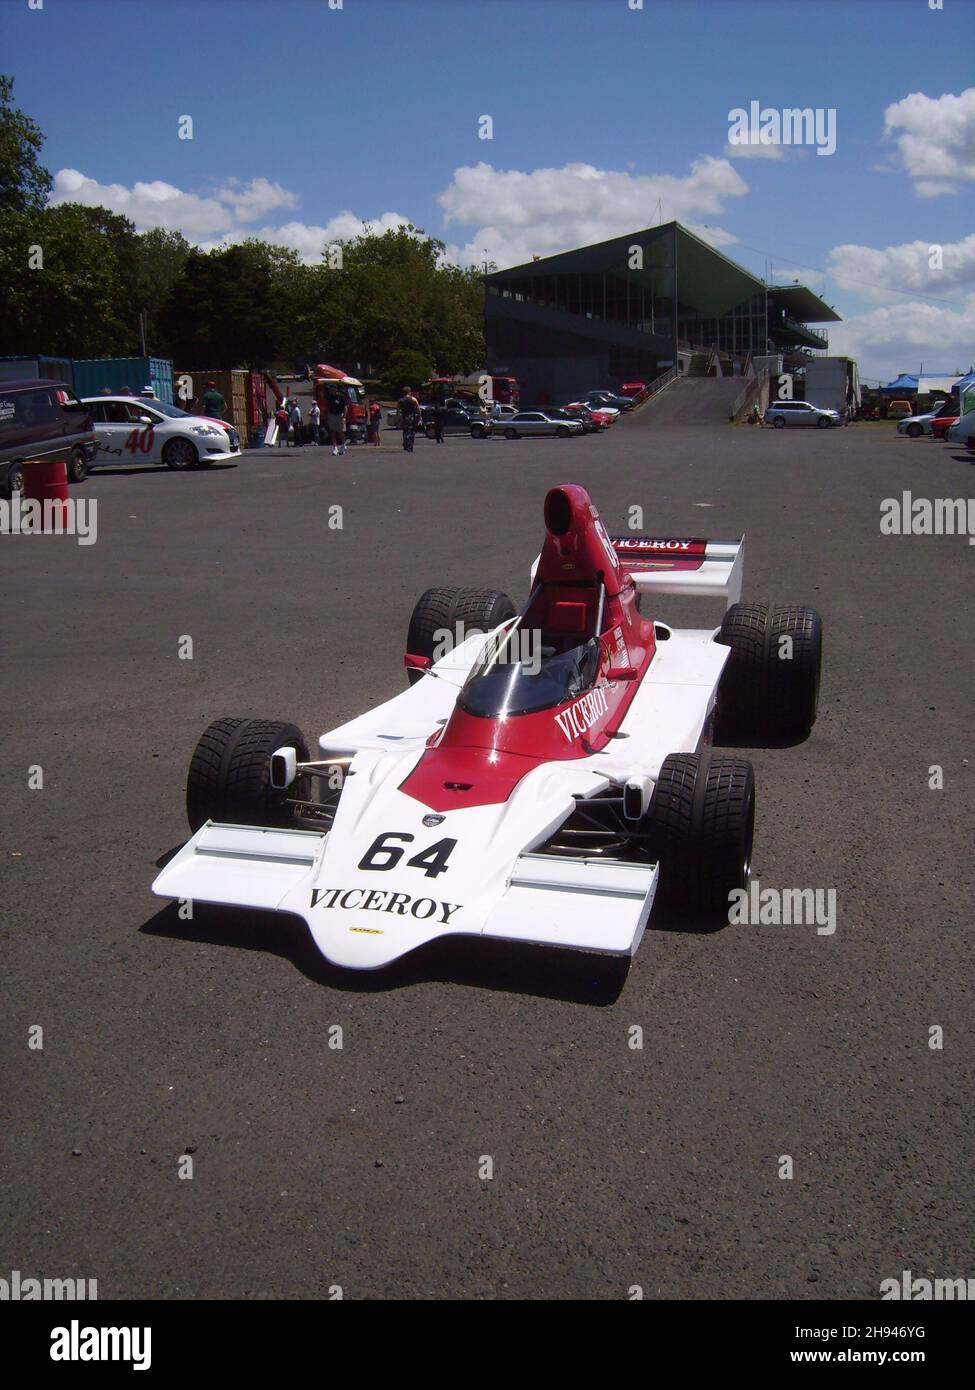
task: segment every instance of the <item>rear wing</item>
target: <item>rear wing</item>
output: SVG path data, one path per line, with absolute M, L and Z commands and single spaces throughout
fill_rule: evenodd
M 675 596 L 693 596 L 723 598 L 729 607 L 740 600 L 743 579 L 744 537 L 737 540 L 708 540 L 700 538 L 670 538 L 658 539 L 634 536 L 611 536 L 610 540 L 614 551 L 639 592 L 652 592 Z

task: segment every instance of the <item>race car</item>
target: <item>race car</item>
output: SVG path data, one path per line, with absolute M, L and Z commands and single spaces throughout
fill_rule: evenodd
M 154 398 L 102 395 L 84 398 L 83 404 L 91 408 L 98 449 L 89 466 L 93 468 L 126 464 L 162 463 L 174 470 L 184 470 L 207 465 L 239 460 L 241 452 L 239 435 L 232 425 L 216 418 L 189 414 L 179 408 Z
M 658 889 L 678 909 L 727 917 L 730 894 L 748 883 L 755 810 L 754 776 L 749 761 L 714 749 L 715 738 L 798 741 L 817 718 L 823 625 L 813 608 L 740 603 L 744 540 L 609 536 L 585 488 L 568 483 L 549 490 L 544 503 L 545 539 L 520 613 L 506 594 L 492 589 L 438 587 L 425 591 L 412 612 L 406 646 L 407 690 L 322 736 L 313 760 L 298 727 L 283 721 L 229 718 L 213 722 L 196 745 L 186 786 L 191 838 L 160 872 L 152 887 L 159 896 L 273 910 L 303 917 L 320 951 L 337 966 L 379 968 L 439 936 L 464 935 L 569 948 L 625 959 L 637 950 Z M 678 629 L 640 612 L 640 599 L 667 595 L 721 598 L 727 606 L 720 628 Z

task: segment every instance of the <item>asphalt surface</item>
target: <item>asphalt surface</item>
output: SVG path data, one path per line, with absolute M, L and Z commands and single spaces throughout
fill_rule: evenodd
M 0 1275 L 97 1278 L 100 1298 L 325 1297 L 338 1285 L 346 1298 L 625 1298 L 635 1284 L 650 1298 L 876 1298 L 883 1278 L 971 1276 L 972 904 L 971 548 L 963 536 L 881 536 L 880 501 L 889 496 L 957 497 L 972 493 L 972 462 L 962 451 L 867 425 L 832 431 L 657 428 L 628 419 L 602 437 L 555 441 L 421 441 L 408 459 L 385 432 L 383 450 L 251 452 L 236 467 L 183 475 L 162 470 L 94 475 L 82 495 L 99 500 L 98 540 L 0 536 L 5 578 L 2 661 L 5 679 Z M 612 531 L 640 504 L 647 533 L 747 535 L 745 597 L 815 604 L 827 631 L 820 720 L 803 745 L 751 750 L 759 793 L 754 872 L 764 886 L 836 889 L 837 931 L 821 936 L 814 926 L 732 926 L 699 932 L 656 912 L 626 980 L 612 979 L 585 958 L 485 943 L 433 948 L 376 977 L 344 974 L 323 964 L 297 920 L 198 907 L 190 922 L 148 892 L 159 861 L 184 839 L 183 788 L 189 754 L 207 722 L 226 714 L 294 719 L 311 737 L 403 688 L 402 646 L 414 598 L 432 583 L 487 583 L 524 598 L 547 486 L 567 480 L 587 485 Z M 660 603 L 662 619 L 699 626 L 720 620 L 713 603 Z M 327 528 L 331 505 L 343 507 L 344 530 Z M 944 790 L 929 789 L 931 765 L 943 767 Z M 31 1026 L 43 1027 L 43 1050 L 27 1047 Z M 27 788 L 32 765 L 43 767 L 43 789 Z M 193 637 L 193 660 L 177 656 L 182 637 Z M 188 1152 L 194 1177 L 177 1176 Z

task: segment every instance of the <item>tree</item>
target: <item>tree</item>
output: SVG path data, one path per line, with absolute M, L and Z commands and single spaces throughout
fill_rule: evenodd
M 297 254 L 254 240 L 207 253 L 191 250 L 160 314 L 160 328 L 164 346 L 179 370 L 263 365 L 275 359 L 285 338 L 286 299 L 281 292 L 283 275 L 297 263 Z
M 430 358 L 422 353 L 412 350 L 399 350 L 390 357 L 382 377 L 382 384 L 385 392 L 396 399 L 407 385 L 415 389 L 434 374 L 433 364 Z
M 182 271 L 191 249 L 190 244 L 180 232 L 157 228 L 138 235 L 135 240 L 132 285 L 132 306 L 136 313 L 145 310 L 147 318 L 147 347 L 150 354 L 155 354 L 159 348 L 159 315 Z
M 45 137 L 36 123 L 12 104 L 13 78 L 0 74 L 0 216 L 40 209 L 44 206 L 52 184 L 51 174 L 38 161 Z

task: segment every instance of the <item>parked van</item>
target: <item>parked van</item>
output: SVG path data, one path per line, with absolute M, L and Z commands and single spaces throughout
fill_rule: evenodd
M 0 495 L 10 498 L 12 492 L 22 490 L 23 474 L 22 465 L 25 460 L 65 461 L 69 482 L 76 483 L 84 479 L 97 448 L 91 411 L 63 381 L 36 379 L 0 383 Z

